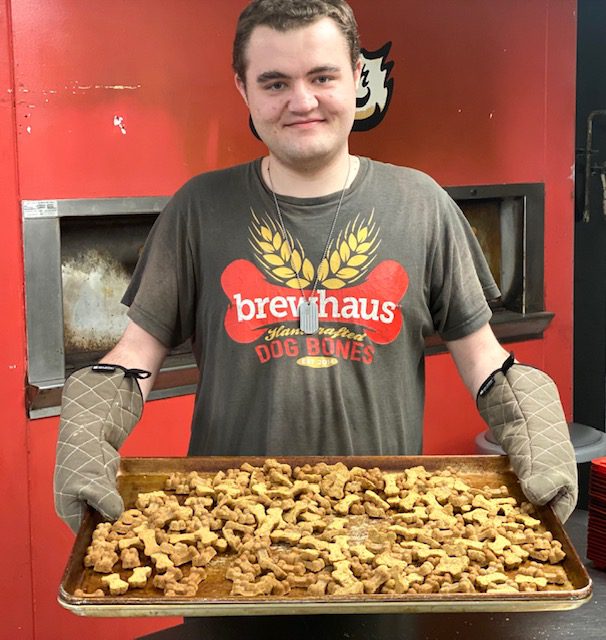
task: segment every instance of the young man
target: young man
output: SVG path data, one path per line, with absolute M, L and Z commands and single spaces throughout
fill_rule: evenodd
M 357 29 L 351 9 L 343 0 L 255 0 L 240 15 L 234 46 L 235 82 L 268 154 L 248 164 L 194 177 L 176 194 L 156 222 L 124 299 L 131 322 L 117 346 L 102 361 L 106 366 L 82 369 L 66 381 L 55 480 L 57 512 L 75 529 L 86 501 L 107 517 L 117 517 L 123 507 L 114 484 L 118 448 L 139 419 L 143 402 L 169 349 L 191 338 L 200 373 L 189 451 L 193 455 L 382 455 L 417 454 L 421 452 L 424 386 L 424 337 L 437 330 L 443 337 L 470 392 L 475 395 L 486 380 L 479 407 L 511 456 L 529 498 L 538 503 L 554 499 L 562 520 L 568 516 L 576 497 L 576 465 L 554 384 L 541 372 L 515 364 L 495 338 L 488 323 L 491 313 L 485 298 L 499 295 L 479 248 L 461 212 L 443 190 L 425 174 L 352 156 L 348 146 L 361 70 Z M 549 395 L 531 406 L 519 402 L 520 394 L 533 398 L 538 387 L 549 387 Z M 550 404 L 554 412 L 537 422 L 533 416 Z

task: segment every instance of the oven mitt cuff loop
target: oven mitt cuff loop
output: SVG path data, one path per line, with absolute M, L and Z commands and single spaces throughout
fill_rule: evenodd
M 540 505 L 551 503 L 556 514 L 562 522 L 566 521 L 574 509 L 578 494 L 577 465 L 569 431 L 556 385 L 545 372 L 530 366 L 516 363 L 512 353 L 502 367 L 491 374 L 481 386 L 476 400 L 479 411 L 499 443 L 509 457 L 512 468 L 518 477 L 524 494 L 533 504 Z
M 118 449 L 139 420 L 143 409 L 143 400 L 138 380 L 150 377 L 150 372 L 138 369 L 127 369 L 119 365 L 97 364 L 77 370 L 67 379 L 63 390 L 54 479 L 55 507 L 58 515 L 76 532 L 84 515 L 87 503 L 107 519 L 116 520 L 124 509 L 124 504 L 116 488 L 116 477 L 120 460 Z

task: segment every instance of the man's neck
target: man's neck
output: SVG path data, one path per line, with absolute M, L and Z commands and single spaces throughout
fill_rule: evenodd
M 351 185 L 357 173 L 359 166 L 359 158 L 347 154 L 318 168 L 311 167 L 295 168 L 283 164 L 271 154 L 262 159 L 262 174 L 267 186 L 278 194 L 296 197 L 318 197 L 341 191 L 347 181 L 347 188 Z

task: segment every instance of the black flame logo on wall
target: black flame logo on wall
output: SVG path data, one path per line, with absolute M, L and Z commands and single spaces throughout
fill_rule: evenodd
M 395 62 L 386 60 L 392 45 L 390 41 L 374 52 L 361 48 L 361 56 L 363 65 L 356 100 L 356 115 L 352 131 L 367 131 L 377 126 L 381 123 L 387 112 L 393 91 L 394 80 L 390 75 Z
M 387 112 L 393 91 L 394 80 L 390 75 L 395 62 L 386 60 L 393 42 L 388 41 L 379 49 L 371 52 L 361 47 L 362 72 L 356 98 L 356 113 L 352 131 L 367 131 L 376 127 L 381 123 Z M 254 136 L 261 140 L 255 128 L 251 117 L 249 115 L 249 127 Z

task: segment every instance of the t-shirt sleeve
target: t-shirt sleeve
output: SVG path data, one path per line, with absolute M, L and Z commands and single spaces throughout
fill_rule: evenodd
M 156 220 L 148 237 L 130 283 L 121 301 L 129 307 L 127 314 L 130 319 L 155 337 L 168 348 L 173 348 L 193 337 L 195 324 L 196 292 L 196 277 L 187 223 L 190 207 L 188 189 L 184 188 L 172 198 Z
M 500 294 L 480 246 L 469 224 L 461 210 L 442 188 L 438 196 L 439 206 L 438 226 L 433 254 L 433 258 L 430 263 L 430 309 L 435 329 L 444 340 L 454 340 L 467 336 L 480 328 L 490 320 L 492 313 L 487 301 L 498 298 Z

